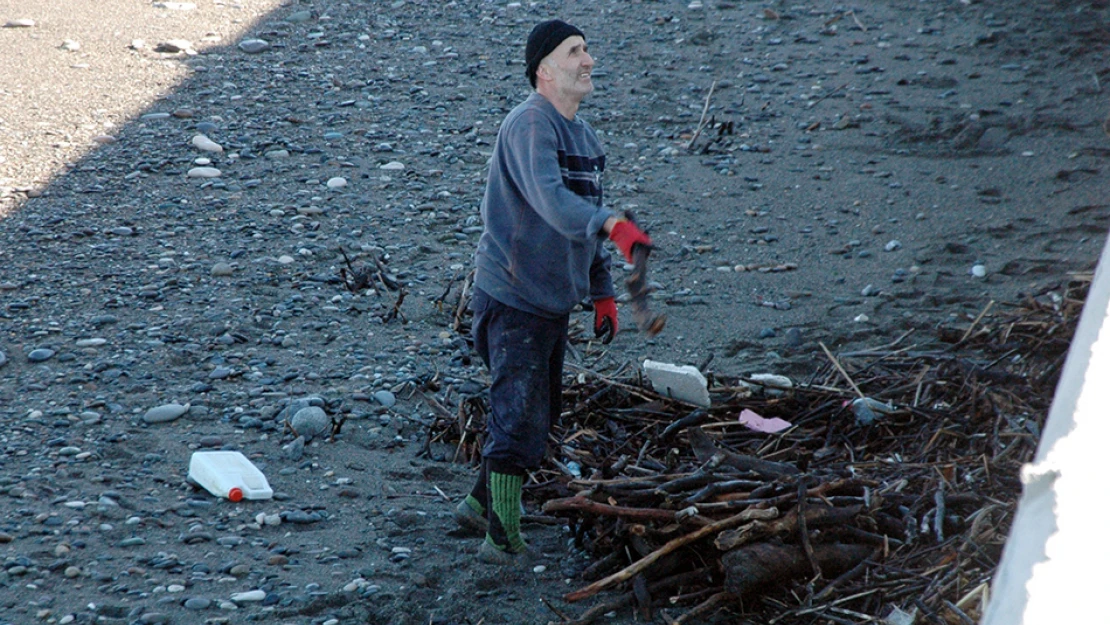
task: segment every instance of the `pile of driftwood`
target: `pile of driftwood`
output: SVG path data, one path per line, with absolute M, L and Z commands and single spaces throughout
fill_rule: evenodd
M 564 597 L 569 604 L 589 600 L 594 604 L 576 617 L 569 614 L 576 606 L 550 607 L 565 623 L 586 624 L 613 610 L 637 610 L 647 622 L 660 615 L 665 623 L 685 623 L 725 614 L 726 622 L 794 623 L 977 623 L 1021 492 L 1018 468 L 1033 455 L 1089 284 L 1089 276 L 1080 276 L 1018 304 L 989 307 L 959 327 L 940 328 L 925 347 L 908 335 L 882 348 L 836 355 L 820 344 L 823 363 L 807 381 L 767 377 L 711 380 L 712 408 L 698 408 L 656 394 L 644 380 L 577 370 L 576 382 L 566 390 L 563 418 L 555 433 L 558 444 L 544 469 L 532 475 L 526 491 L 548 517 L 562 517 L 574 530 L 580 545 L 595 557 L 580 586 Z M 456 442 L 456 461 L 475 462 L 485 407 L 479 398 L 469 398 L 433 426 L 434 436 Z

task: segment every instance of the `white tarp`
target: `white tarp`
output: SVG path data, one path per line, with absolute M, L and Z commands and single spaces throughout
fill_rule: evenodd
M 1110 623 L 1110 610 L 1105 593 L 1110 592 L 1106 568 L 1110 560 L 1110 522 L 1108 518 L 1110 494 L 1110 348 L 1110 240 L 1104 249 L 1068 354 L 1034 461 L 1022 468 L 1023 493 L 992 588 L 992 597 L 981 622 L 985 625 L 1060 625 L 1064 623 Z

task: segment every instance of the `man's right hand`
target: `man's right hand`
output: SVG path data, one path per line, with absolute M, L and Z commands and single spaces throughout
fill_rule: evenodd
M 623 220 L 615 222 L 609 231 L 609 238 L 614 242 L 625 258 L 627 262 L 633 263 L 633 250 L 636 245 L 644 245 L 649 247 L 653 246 L 651 239 L 633 223 L 630 221 Z

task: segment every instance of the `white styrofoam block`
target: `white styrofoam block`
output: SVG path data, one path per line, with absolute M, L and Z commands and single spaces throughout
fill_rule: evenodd
M 643 364 L 644 373 L 657 393 L 677 400 L 704 407 L 710 407 L 711 403 L 707 380 L 696 367 L 688 365 L 681 365 L 645 360 Z

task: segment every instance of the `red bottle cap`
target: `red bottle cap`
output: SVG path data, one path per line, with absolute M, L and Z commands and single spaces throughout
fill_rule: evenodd
M 243 493 L 241 489 L 237 487 L 234 487 L 229 490 L 228 495 L 228 499 L 233 502 L 240 502 L 243 498 Z

